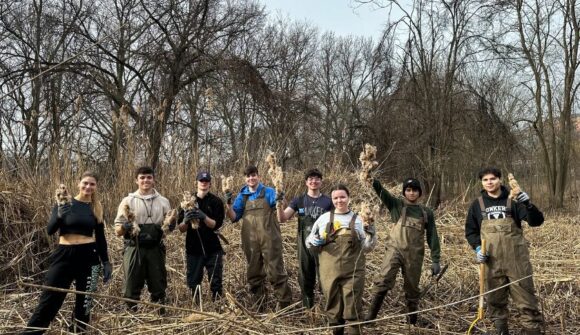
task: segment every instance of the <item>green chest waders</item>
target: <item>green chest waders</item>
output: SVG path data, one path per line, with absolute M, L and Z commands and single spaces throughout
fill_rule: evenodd
M 314 291 L 316 280 L 318 273 L 318 255 L 310 252 L 306 246 L 306 239 L 309 235 L 312 229 L 315 219 L 308 215 L 298 216 L 297 250 L 299 266 L 299 283 L 302 294 L 302 303 L 305 308 L 310 308 L 314 307 Z M 300 208 L 304 209 L 304 195 L 299 202 L 299 212 Z

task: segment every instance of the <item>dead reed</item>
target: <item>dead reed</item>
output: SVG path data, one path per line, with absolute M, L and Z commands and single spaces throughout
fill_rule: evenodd
M 156 305 L 142 304 L 137 313 L 128 313 L 122 300 L 122 239 L 114 236 L 111 219 L 124 195 L 136 187 L 130 171 L 118 171 L 115 179 L 106 175 L 98 185 L 106 211 L 109 252 L 114 271 L 112 280 L 108 285 L 99 287 L 91 322 L 91 334 L 266 334 L 282 333 L 330 334 L 330 330 L 313 330 L 326 324 L 320 305 L 312 311 L 305 311 L 298 303 L 285 310 L 274 312 L 275 304 L 271 294 L 267 306 L 268 313 L 258 314 L 252 311 L 245 278 L 246 262 L 241 249 L 240 224 L 226 224 L 221 233 L 231 242 L 225 247 L 224 268 L 224 288 L 228 294 L 218 303 L 211 302 L 207 281 L 202 284 L 203 312 L 195 304 L 185 282 L 185 238 L 177 230 L 167 236 L 168 316 L 159 318 Z M 58 185 L 62 180 L 75 193 L 76 176 L 67 171 L 67 176 L 53 179 L 29 176 L 16 182 L 0 175 L 0 288 L 0 333 L 13 333 L 25 324 L 37 302 L 40 290 L 26 286 L 21 283 L 41 283 L 55 239 L 46 235 L 45 228 L 49 210 L 53 202 L 50 187 L 38 188 L 33 185 Z M 580 219 L 577 215 L 547 215 L 547 222 L 540 228 L 524 229 L 529 242 L 535 282 L 549 334 L 579 334 L 580 292 L 580 236 L 577 232 Z M 473 262 L 473 253 L 465 242 L 463 226 L 467 204 L 458 201 L 449 203 L 435 212 L 442 248 L 442 264 L 449 264 L 449 269 L 437 286 L 432 287 L 421 302 L 421 310 L 450 304 L 478 295 L 477 265 Z M 410 328 L 404 323 L 404 295 L 401 282 L 389 294 L 379 317 L 388 319 L 367 325 L 364 330 L 369 334 L 464 334 L 475 315 L 476 299 L 432 310 L 421 314 L 427 326 Z M 164 168 L 158 175 L 158 190 L 169 198 L 174 206 L 178 204 L 183 190 L 193 190 L 196 168 Z M 281 225 L 286 268 L 289 274 L 294 301 L 300 301 L 300 291 L 297 280 L 296 220 Z M 382 208 L 380 215 L 374 216 L 380 245 L 367 256 L 366 288 L 370 287 L 373 276 L 378 272 L 390 223 L 389 217 Z M 345 173 L 338 170 L 325 172 L 324 191 L 337 182 L 347 182 L 356 204 L 365 200 L 374 205 L 378 204 L 376 196 L 372 196 L 359 184 L 357 173 Z M 65 334 L 74 302 L 73 295 L 69 294 L 49 334 Z M 284 183 L 288 199 L 305 191 L 303 173 L 291 172 L 285 174 Z M 430 260 L 427 248 L 421 287 L 428 285 Z M 394 194 L 401 194 L 400 185 L 384 183 Z M 510 320 L 513 329 L 520 328 L 514 310 Z M 243 180 L 237 177 L 231 187 L 236 194 Z M 222 196 L 218 186 L 221 181 L 215 179 L 212 191 Z M 370 302 L 369 290 L 364 295 L 365 306 Z M 142 301 L 149 301 L 148 293 L 144 290 Z M 240 175 L 236 172 L 223 171 L 225 175 Z M 323 297 L 318 291 L 316 299 L 319 303 Z M 490 327 L 489 321 L 484 321 L 482 327 Z

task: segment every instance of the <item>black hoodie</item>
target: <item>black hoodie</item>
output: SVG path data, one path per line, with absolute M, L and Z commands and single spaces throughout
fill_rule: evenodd
M 482 219 L 481 211 L 478 199 L 475 199 L 469 209 L 466 220 L 465 227 L 465 235 L 470 245 L 474 249 L 481 245 L 480 231 Z M 521 220 L 528 221 L 529 226 L 540 226 L 544 221 L 544 217 L 542 213 L 537 207 L 530 203 L 526 205 L 522 204 L 518 204 L 512 200 L 511 209 L 513 218 L 517 226 L 521 228 Z M 485 208 L 489 219 L 501 219 L 506 217 L 506 208 L 509 192 L 504 186 L 501 186 L 501 193 L 499 197 L 495 198 L 489 196 L 485 190 L 481 191 Z

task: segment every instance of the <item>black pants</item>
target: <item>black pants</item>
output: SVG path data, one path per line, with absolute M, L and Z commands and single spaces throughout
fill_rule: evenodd
M 223 294 L 223 286 L 222 282 L 223 274 L 223 262 L 222 257 L 223 253 L 220 251 L 215 253 L 204 256 L 202 255 L 197 255 L 187 254 L 187 285 L 193 290 L 195 290 L 197 285 L 200 285 L 202 281 L 204 272 L 203 273 L 204 268 L 206 269 L 212 295 L 212 300 Z
M 69 289 L 73 281 L 75 281 L 75 289 L 78 291 L 95 292 L 98 278 L 101 268 L 95 243 L 77 245 L 59 245 L 51 256 L 51 263 L 46 276 L 45 286 Z M 45 330 L 31 329 L 29 328 L 47 328 L 58 312 L 66 297 L 66 293 L 47 290 L 42 292 L 39 303 L 31 318 L 28 323 L 27 328 L 24 332 L 26 334 L 43 334 Z M 92 305 L 92 297 L 81 294 L 76 294 L 75 306 L 73 314 L 73 330 L 83 331 L 88 323 L 90 318 L 90 312 Z

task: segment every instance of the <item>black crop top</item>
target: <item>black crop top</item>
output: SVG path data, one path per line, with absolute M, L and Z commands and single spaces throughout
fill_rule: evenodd
M 58 206 L 54 206 L 48 223 L 47 230 L 49 235 L 55 234 L 58 229 L 59 235 L 72 234 L 77 234 L 89 237 L 93 237 L 93 231 L 99 255 L 102 262 L 108 261 L 107 244 L 104 232 L 104 224 L 99 224 L 93 212 L 90 204 L 73 199 L 72 198 L 71 210 L 64 218 L 59 219 L 57 214 L 58 210 Z

